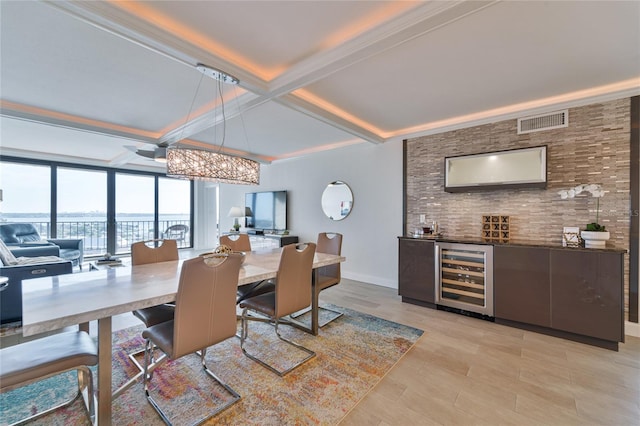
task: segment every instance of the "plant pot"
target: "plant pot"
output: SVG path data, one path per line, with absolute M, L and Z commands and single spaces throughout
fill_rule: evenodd
M 606 246 L 606 242 L 610 237 L 610 233 L 607 231 L 602 232 L 600 231 L 581 231 L 581 237 L 585 242 L 585 248 L 595 248 L 604 249 Z

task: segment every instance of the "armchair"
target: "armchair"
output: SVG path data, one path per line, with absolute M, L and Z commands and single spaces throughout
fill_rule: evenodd
M 168 227 L 161 235 L 161 239 L 172 239 L 177 241 L 181 243 L 187 243 L 187 234 L 189 231 L 189 226 L 182 224 L 175 224 Z
M 16 257 L 53 256 L 57 256 L 63 259 L 71 261 L 73 266 L 82 266 L 84 252 L 82 239 L 55 239 L 43 240 L 34 225 L 29 223 L 7 223 L 5 224 L 0 224 L 0 238 L 13 253 Z

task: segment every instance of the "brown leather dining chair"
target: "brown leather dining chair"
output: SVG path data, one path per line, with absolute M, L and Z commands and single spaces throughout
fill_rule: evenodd
M 169 239 L 167 240 L 151 240 L 136 242 L 131 245 L 131 258 L 132 266 L 142 265 L 146 264 L 178 260 L 179 258 L 176 240 Z M 163 304 L 155 306 L 134 310 L 132 314 L 139 319 L 148 327 L 167 321 L 172 320 L 174 316 L 174 304 Z M 144 351 L 141 350 L 128 355 L 132 362 L 142 371 L 142 367 L 135 357 Z
M 238 305 L 242 308 L 241 323 L 241 349 L 246 356 L 281 376 L 290 372 L 315 356 L 315 352 L 291 340 L 282 337 L 279 331 L 279 324 L 292 324 L 282 318 L 311 305 L 311 279 L 313 260 L 317 244 L 311 243 L 305 244 L 293 244 L 283 247 L 275 282 L 275 291 L 251 297 L 244 300 Z M 249 353 L 245 347 L 249 331 L 249 321 L 259 321 L 274 324 L 276 334 L 279 339 L 307 353 L 306 357 L 289 368 L 283 370 L 279 370 L 255 355 Z M 249 310 L 262 314 L 260 316 L 250 315 Z
M 313 296 L 317 301 L 321 291 L 339 284 L 341 280 L 341 272 L 340 263 L 338 263 L 318 268 L 315 275 L 316 279 Z M 341 255 L 342 240 L 343 236 L 339 233 L 330 233 L 324 232 L 318 234 L 316 252 L 338 255 Z M 331 312 L 334 315 L 328 320 L 319 324 L 319 327 L 323 327 L 343 315 L 343 313 L 324 307 L 319 307 L 320 310 Z M 310 310 L 310 307 L 300 312 L 293 314 L 291 318 L 297 318 Z
M 274 290 L 274 286 L 265 280 L 243 285 L 238 287 L 237 292 L 236 302 L 239 303 L 248 297 L 266 293 Z M 229 247 L 232 251 L 248 252 L 252 251 L 251 243 L 248 234 L 232 234 L 230 235 L 222 235 L 219 240 L 220 244 Z
M 220 236 L 219 241 L 221 245 L 228 246 L 232 251 L 250 252 L 252 249 L 250 240 L 248 234 L 233 234 L 231 235 L 224 235 Z
M 182 264 L 176 300 L 174 319 L 146 328 L 141 335 L 146 339 L 143 381 L 145 396 L 167 425 L 172 423 L 151 394 L 150 385 L 153 376 L 148 375 L 154 345 L 164 353 L 153 365 L 155 372 L 168 359 L 174 360 L 199 351 L 202 365 L 206 373 L 222 386 L 231 395 L 230 399 L 196 424 L 203 422 L 240 400 L 240 395 L 211 371 L 205 364 L 206 348 L 235 336 L 237 330 L 235 293 L 238 282 L 241 259 L 239 254 L 203 256 L 187 260 Z M 170 369 L 172 364 L 162 366 Z
M 131 247 L 131 258 L 132 266 L 169 261 L 179 260 L 179 258 L 176 240 L 150 240 L 133 243 Z M 173 319 L 174 306 L 171 304 L 165 304 L 154 306 L 133 311 L 133 314 L 143 322 L 148 327 L 166 321 Z M 160 244 L 156 247 L 149 246 L 150 242 L 151 244 Z
M 89 367 L 98 364 L 98 350 L 92 338 L 85 331 L 70 331 L 40 338 L 0 349 L 0 393 L 8 391 L 58 375 L 68 371 L 77 371 L 77 394 L 68 401 L 51 408 L 30 413 L 30 416 L 12 424 L 12 426 L 24 424 L 54 412 L 61 408 L 69 406 L 79 399 L 83 400 L 91 425 L 96 424 L 95 407 L 95 398 L 92 373 Z M 56 389 L 49 388 L 60 386 L 64 381 L 56 382 L 50 382 L 47 386 L 48 391 L 55 393 Z M 65 422 L 61 419 L 49 419 L 46 423 Z M 7 424 L 3 418 L 2 424 Z

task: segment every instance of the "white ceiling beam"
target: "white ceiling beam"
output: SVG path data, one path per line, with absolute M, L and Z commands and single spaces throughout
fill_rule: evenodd
M 270 87 L 269 97 L 280 97 L 276 100 L 283 105 L 310 116 L 367 141 L 374 143 L 384 142 L 384 138 L 349 120 L 338 116 L 318 106 L 303 100 L 298 97 L 289 95 L 292 91 L 311 84 L 347 67 L 388 50 L 408 41 L 449 24 L 497 3 L 493 0 L 483 1 L 429 2 L 412 10 L 393 20 L 388 21 L 379 27 L 360 36 L 350 40 L 336 48 L 316 55 L 294 66 L 273 81 Z
M 192 44 L 130 14 L 124 10 L 108 2 L 102 1 L 72 1 L 68 0 L 58 1 L 44 0 L 47 4 L 89 24 L 171 59 L 194 69 L 199 62 L 224 71 L 226 73 L 234 76 L 240 80 L 240 86 L 252 92 L 260 94 L 267 92 L 267 85 L 265 81 L 250 73 L 246 70 L 198 46 Z
M 80 120 L 76 120 L 71 115 L 67 119 L 33 112 L 27 112 L 17 108 L 11 108 L 8 102 L 4 102 L 0 108 L 0 116 L 42 124 L 52 126 L 102 135 L 107 135 L 138 142 L 157 144 L 157 138 L 141 135 L 133 131 L 129 132 L 115 128 L 109 127 L 109 123 L 105 123 L 105 126 L 89 124 Z
M 275 102 L 280 103 L 299 112 L 337 128 L 371 143 L 383 143 L 385 140 L 376 134 L 341 117 L 331 113 L 324 109 L 318 106 L 293 95 L 286 95 L 274 100 Z
M 318 119 L 327 124 L 374 143 L 384 141 L 380 136 L 345 118 L 336 115 L 297 97 L 288 95 L 293 91 L 317 81 L 358 62 L 483 9 L 497 2 L 493 0 L 473 1 L 427 2 L 331 50 L 320 53 L 294 66 L 269 84 L 256 76 L 228 61 L 162 30 L 106 2 L 80 1 L 47 1 L 50 5 L 99 28 L 191 67 L 200 62 L 223 70 L 239 79 L 240 86 L 260 97 L 243 96 L 235 112 L 229 112 L 228 118 L 272 100 L 297 111 Z M 162 136 L 160 142 L 175 143 L 181 138 L 187 138 L 221 122 L 217 116 L 213 121 L 201 116 Z
M 164 134 L 159 140 L 160 143 L 165 143 L 171 145 L 208 129 L 222 124 L 224 120 L 229 120 L 238 116 L 250 109 L 260 105 L 267 101 L 265 98 L 259 97 L 252 93 L 247 92 L 230 102 L 225 101 L 225 111 L 224 118 L 219 108 L 214 111 L 210 111 L 192 119 Z
M 486 0 L 482 1 L 465 1 L 427 2 L 405 13 L 394 19 L 390 19 L 378 27 L 351 39 L 328 51 L 324 51 L 298 63 L 290 68 L 280 76 L 272 81 L 269 86 L 269 96 L 279 96 L 301 88 L 366 59 L 384 52 L 406 42 L 477 12 L 499 2 L 495 0 Z

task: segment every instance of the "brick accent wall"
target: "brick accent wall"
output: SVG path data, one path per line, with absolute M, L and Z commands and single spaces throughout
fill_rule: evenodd
M 597 183 L 602 185 L 606 195 L 600 199 L 599 222 L 612 233 L 606 247 L 629 249 L 630 203 L 630 98 L 569 109 L 569 127 L 521 135 L 517 135 L 517 119 L 510 120 L 407 140 L 406 233 L 419 226 L 420 213 L 426 215 L 427 223 L 436 220 L 445 236 L 456 239 L 479 239 L 481 235 L 481 215 L 510 215 L 511 242 L 561 245 L 563 226 L 577 226 L 583 229 L 587 223 L 595 221 L 596 200 L 587 193 L 563 201 L 556 192 L 581 184 Z M 444 157 L 547 145 L 547 189 L 510 189 L 463 193 L 444 193 Z M 625 258 L 625 306 L 628 306 L 628 254 Z

